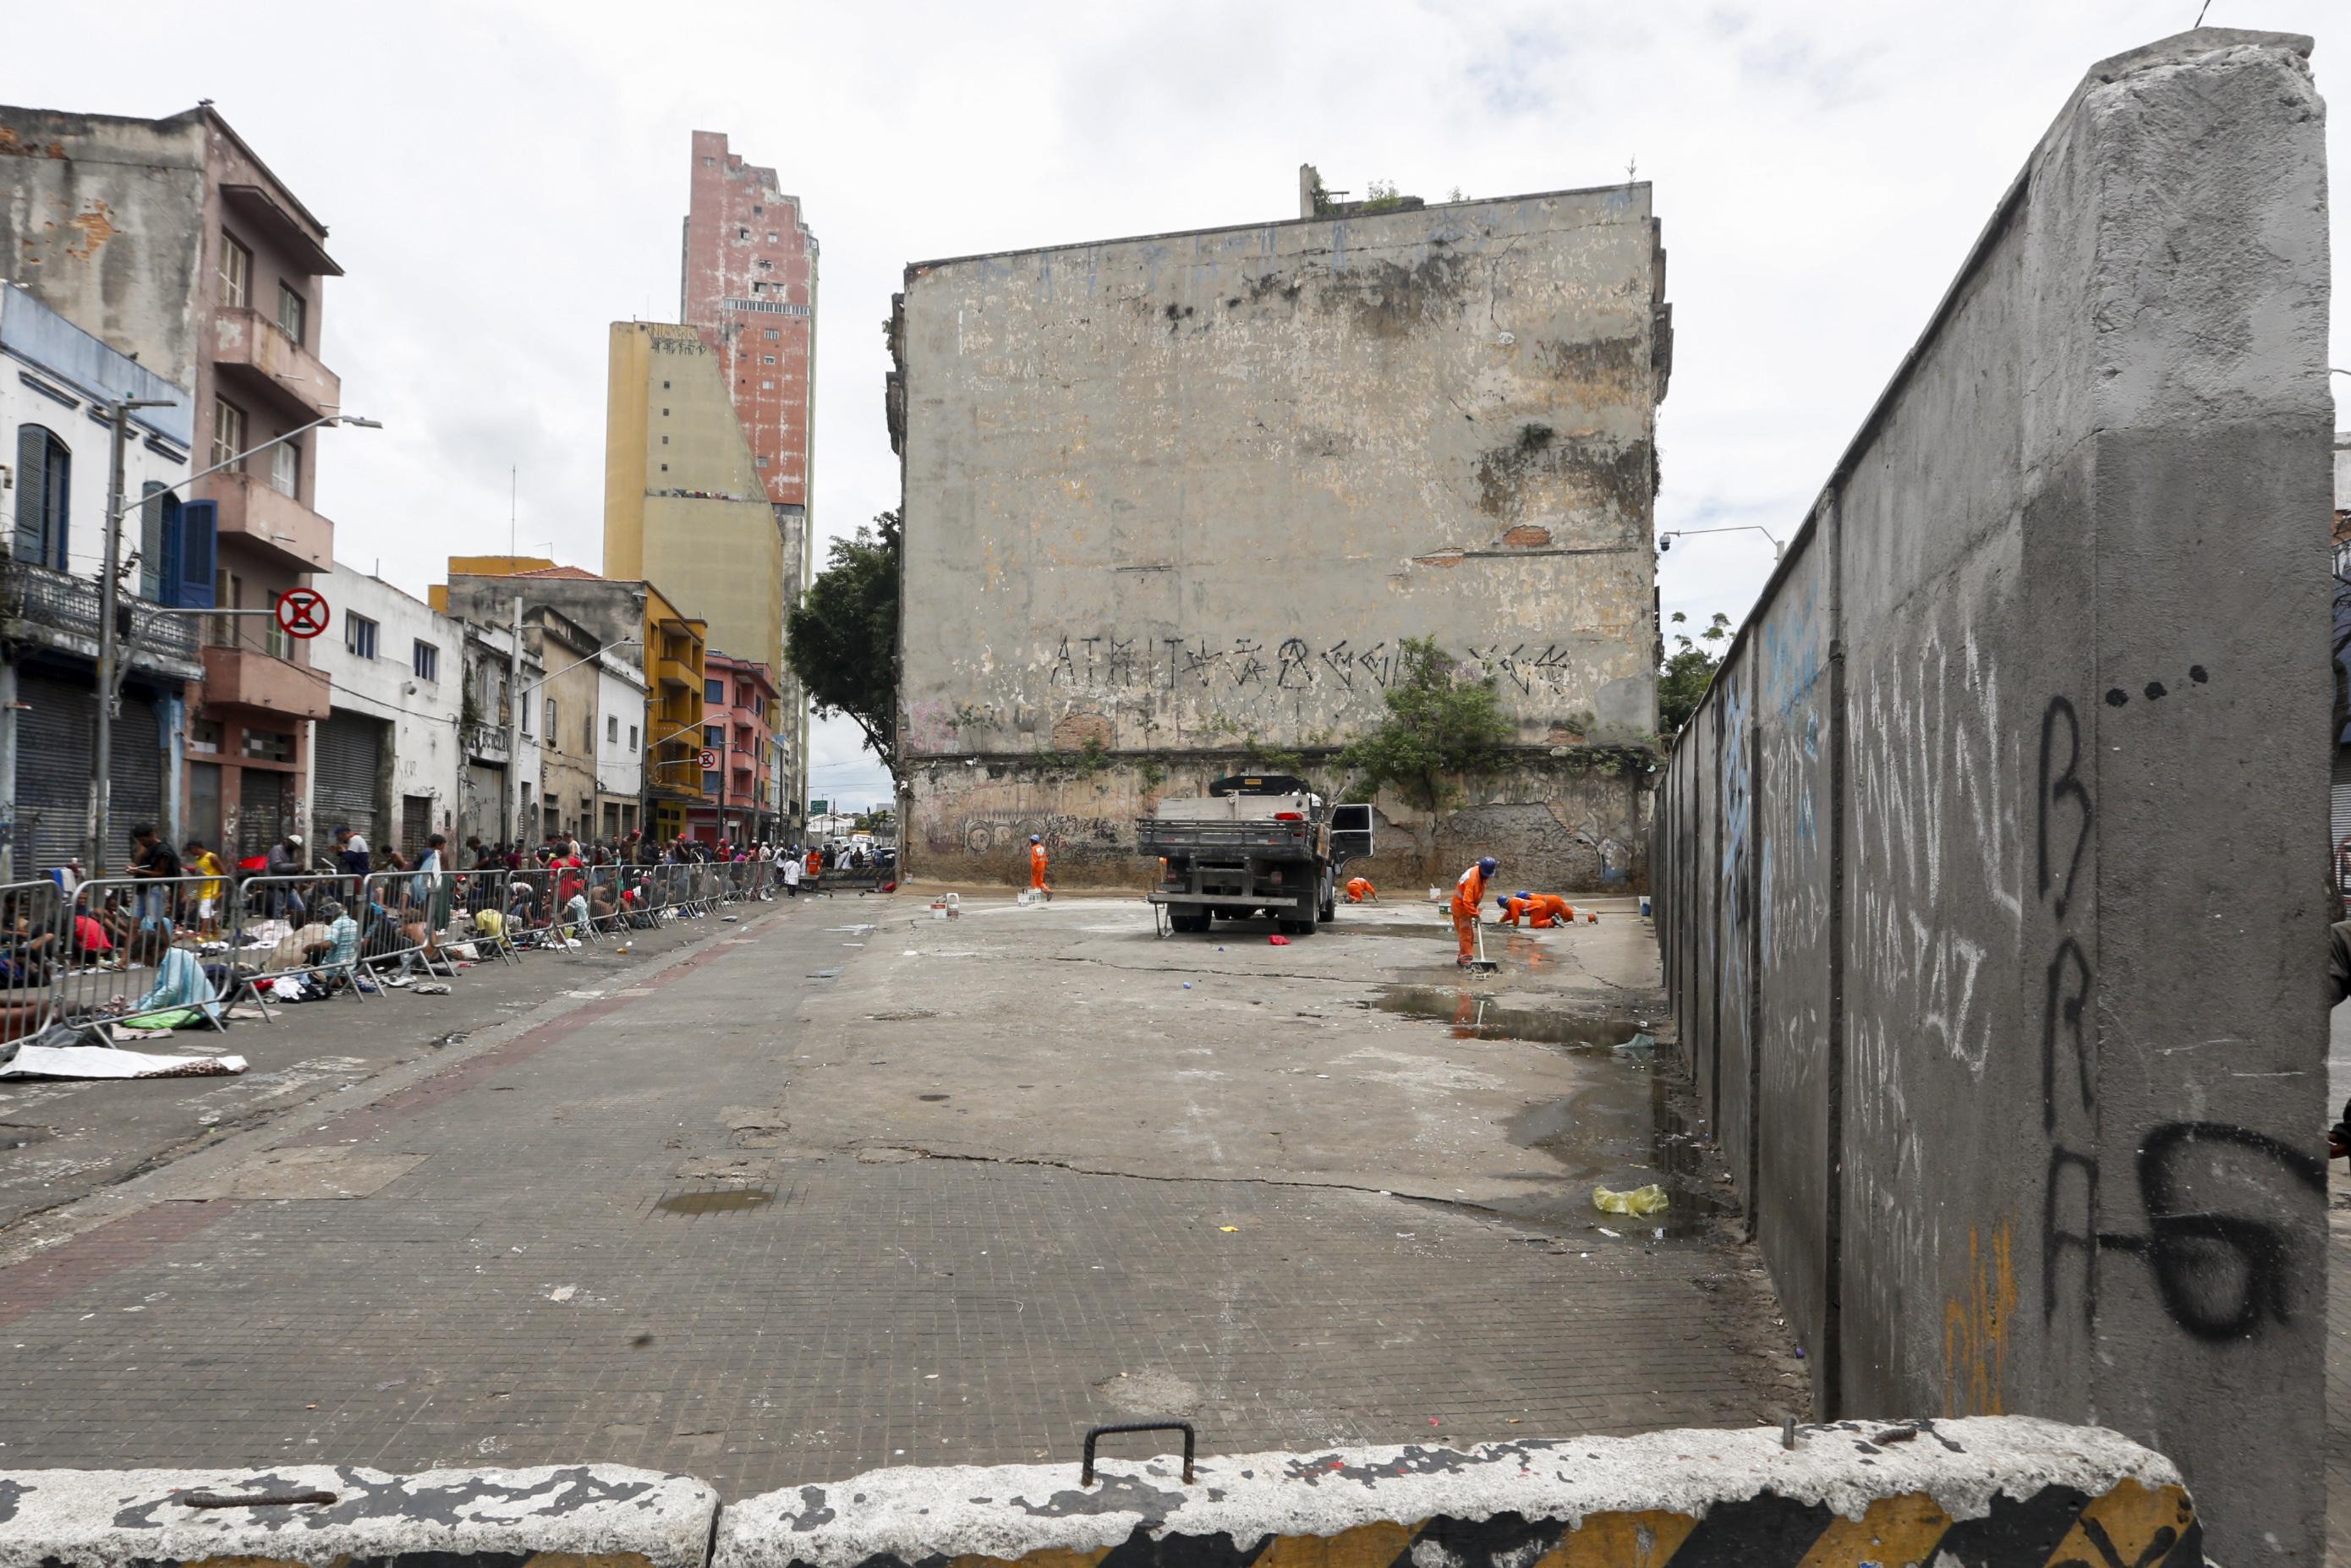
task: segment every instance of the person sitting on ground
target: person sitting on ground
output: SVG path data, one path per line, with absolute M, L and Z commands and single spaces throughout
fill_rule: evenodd
M 355 978 L 360 936 L 358 925 L 339 902 L 328 901 L 321 905 L 319 914 L 327 923 L 328 945 L 315 977 L 327 983 Z
M 1345 885 L 1345 901 L 1350 904 L 1361 904 L 1377 902 L 1376 889 L 1367 878 L 1358 875 L 1349 879 Z
M 329 925 L 319 921 L 314 921 L 297 928 L 277 942 L 271 952 L 267 963 L 268 971 L 275 974 L 290 974 L 317 964 L 332 946 L 333 936 Z
M 28 911 L 20 910 L 14 918 L 5 959 L 0 965 L 0 976 L 11 988 L 47 984 L 62 949 L 56 929 L 48 921 L 36 921 Z
M 135 960 L 154 965 L 157 978 L 146 992 L 117 1019 L 128 1027 L 145 1029 L 181 1029 L 220 1020 L 218 992 L 193 954 L 172 945 L 168 934 L 159 927 L 140 931 L 131 951 Z
M 70 945 L 72 961 L 85 965 L 104 966 L 111 962 L 116 946 L 102 923 L 83 909 L 77 909 L 71 919 L 72 938 Z

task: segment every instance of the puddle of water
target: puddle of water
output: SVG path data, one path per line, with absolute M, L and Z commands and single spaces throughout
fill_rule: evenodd
M 1523 1195 L 1496 1206 L 1512 1218 L 1574 1229 L 1602 1224 L 1630 1239 L 1651 1240 L 1661 1228 L 1668 1240 L 1698 1236 L 1723 1206 L 1704 1176 L 1701 1140 L 1679 1119 L 1669 1076 L 1656 1071 L 1654 1049 L 1620 1050 L 1642 1031 L 1635 1019 L 1571 1012 L 1505 1008 L 1473 991 L 1436 987 L 1394 987 L 1367 1005 L 1391 1013 L 1444 1023 L 1454 1039 L 1521 1040 L 1551 1045 L 1573 1061 L 1567 1076 L 1574 1088 L 1561 1098 L 1529 1106 L 1510 1120 L 1504 1130 L 1513 1145 L 1540 1151 L 1558 1165 L 1560 1178 L 1530 1178 Z M 1604 1215 L 1591 1204 L 1593 1186 L 1625 1190 L 1655 1182 L 1667 1189 L 1672 1202 L 1665 1213 L 1640 1218 Z
M 776 1194 L 772 1189 L 740 1188 L 682 1194 L 658 1201 L 654 1207 L 661 1212 L 690 1216 L 746 1211 L 768 1206 L 775 1201 Z
M 1445 1022 L 1455 1039 L 1510 1040 L 1604 1050 L 1627 1043 L 1641 1031 L 1635 1021 L 1569 1012 L 1504 1008 L 1475 991 L 1434 987 L 1393 986 L 1366 1005 L 1382 1011 Z

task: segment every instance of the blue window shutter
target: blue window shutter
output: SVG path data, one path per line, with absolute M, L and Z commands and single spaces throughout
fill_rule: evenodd
M 204 609 L 214 607 L 214 585 L 216 563 L 217 503 L 210 500 L 186 501 L 179 507 L 176 549 L 168 552 L 175 558 L 173 572 L 165 584 L 172 605 L 181 608 Z

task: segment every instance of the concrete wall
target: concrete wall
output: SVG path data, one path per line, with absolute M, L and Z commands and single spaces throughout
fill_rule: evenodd
M 1241 752 L 1165 754 L 1141 763 L 994 759 L 972 764 L 927 759 L 910 769 L 911 854 L 921 876 L 944 880 L 1027 884 L 1026 841 L 1032 833 L 1045 836 L 1057 884 L 1149 884 L 1156 864 L 1139 856 L 1134 823 L 1163 799 L 1201 795 L 1214 779 L 1270 766 Z M 1655 763 L 1645 749 L 1526 758 L 1479 788 L 1470 800 L 1434 819 L 1384 793 L 1374 802 L 1376 857 L 1350 865 L 1392 895 L 1452 879 L 1479 854 L 1495 854 L 1507 884 L 1558 890 L 1632 890 L 1644 881 Z M 1311 782 L 1337 777 L 1326 756 L 1301 765 Z
M 909 759 L 1011 758 L 1096 747 L 1111 754 L 1337 746 L 1379 719 L 1402 639 L 1426 635 L 1494 680 L 1525 747 L 1647 742 L 1655 727 L 1654 423 L 1667 357 L 1662 256 L 1646 185 L 1636 185 L 1125 240 L 912 266 L 894 324 L 904 476 L 902 741 Z
M 1923 1409 L 2089 1416 L 2167 1448 L 2203 1496 L 2217 1559 L 2316 1561 L 2322 1505 L 2324 1280 L 2324 881 L 2311 870 L 2325 831 L 2325 587 L 2307 565 L 2328 500 L 2327 267 L 2322 120 L 2303 39 L 2208 28 L 2100 64 L 2057 118 L 1836 472 L 1672 756 L 1664 839 L 1685 876 L 1668 907 L 1680 1033 L 1830 1414 Z

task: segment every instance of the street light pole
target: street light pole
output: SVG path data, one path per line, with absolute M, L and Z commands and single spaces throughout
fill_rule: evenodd
M 118 644 L 120 559 L 119 530 L 130 507 L 126 492 L 126 454 L 130 410 L 175 405 L 172 400 L 115 400 L 109 404 L 112 440 L 100 581 L 99 644 L 96 733 L 91 753 L 91 782 L 86 819 L 89 876 L 105 874 L 106 844 L 110 833 L 110 746 L 112 723 L 119 713 L 124 664 Z M 151 498 L 159 502 L 165 495 L 323 425 L 339 423 L 380 430 L 380 421 L 340 413 L 322 417 L 159 488 Z
M 111 730 L 119 710 L 117 615 L 120 605 L 120 528 L 126 510 L 126 451 L 131 411 L 172 405 L 172 400 L 115 399 L 108 405 L 111 430 L 110 478 L 99 587 L 99 647 L 97 674 L 98 695 L 95 738 L 91 755 L 91 788 L 86 816 L 89 875 L 105 874 L 110 810 Z

